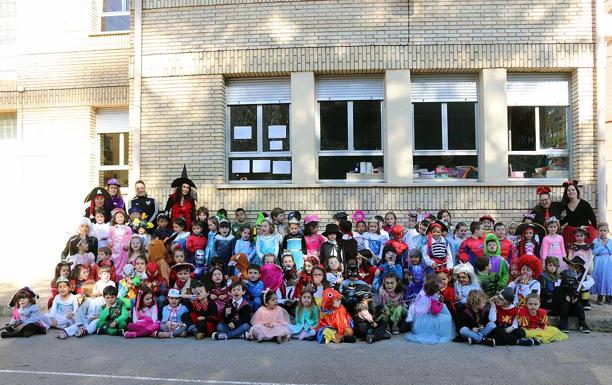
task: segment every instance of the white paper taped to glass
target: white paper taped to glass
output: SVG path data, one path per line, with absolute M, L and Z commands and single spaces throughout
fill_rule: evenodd
M 250 126 L 234 126 L 234 140 L 248 140 L 252 139 L 252 127 Z
M 273 174 L 291 174 L 291 161 L 273 161 Z
M 272 125 L 268 126 L 268 138 L 273 139 L 283 139 L 287 137 L 287 134 L 286 125 Z
M 250 162 L 247 158 L 247 160 L 240 159 L 242 160 L 232 160 L 232 173 L 236 174 L 241 173 L 249 173 L 250 171 Z
M 275 151 L 282 150 L 283 148 L 283 141 L 281 140 L 273 140 L 269 142 L 270 148 L 271 151 Z
M 270 171 L 270 160 L 253 160 L 253 173 L 269 173 Z

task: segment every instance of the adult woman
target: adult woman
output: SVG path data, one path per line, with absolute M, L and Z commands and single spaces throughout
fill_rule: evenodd
M 563 210 L 563 205 L 559 202 L 553 202 L 551 196 L 551 191 L 550 187 L 546 186 L 539 186 L 536 191 L 539 198 L 539 202 L 537 206 L 534 207 L 532 211 L 535 216 L 532 220 L 533 222 L 545 227 L 547 220 L 552 217 L 560 218 Z
M 69 256 L 76 254 L 78 251 L 78 245 L 81 241 L 81 240 L 85 239 L 89 247 L 87 250 L 97 256 L 98 248 L 98 242 L 97 238 L 91 235 L 91 231 L 92 227 L 91 222 L 88 218 L 83 217 L 80 221 L 77 230 L 77 234 L 70 237 L 66 244 L 64 249 L 61 254 L 61 259 L 64 260 Z
M 84 217 L 89 218 L 92 223 L 95 221 L 95 212 L 98 208 L 104 212 L 105 222 L 109 222 L 111 218 L 111 211 L 108 207 L 108 202 L 112 201 L 112 197 L 106 189 L 102 187 L 96 187 L 89 193 L 85 199 L 85 203 L 90 203 L 89 207 L 86 207 Z
M 107 189 L 109 193 L 111 198 L 106 204 L 107 208 L 111 211 L 116 208 L 119 208 L 125 210 L 125 205 L 120 189 L 120 185 L 117 179 L 113 178 L 108 180 L 107 185 Z
M 177 219 L 183 217 L 186 222 L 185 230 L 188 231 L 191 229 L 191 221 L 195 218 L 196 202 L 195 183 L 188 178 L 187 173 L 186 166 L 184 166 L 182 176 L 174 180 L 170 186 L 176 189 L 169 197 L 167 202 L 165 211 L 169 214 L 172 223 Z
M 562 200 L 562 204 L 566 215 L 561 221 L 561 225 L 566 224 L 562 234 L 567 249 L 571 243 L 575 242 L 574 232 L 577 227 L 582 227 L 586 230 L 587 234 L 586 242 L 591 244 L 597 235 L 596 226 L 597 228 L 597 220 L 591 205 L 585 200 L 580 198 L 580 193 L 577 180 L 569 181 L 563 183 L 563 187 L 565 188 Z

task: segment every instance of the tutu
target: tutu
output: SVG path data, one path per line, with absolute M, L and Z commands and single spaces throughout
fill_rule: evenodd
M 591 293 L 595 295 L 612 295 L 612 255 L 600 255 L 595 257 L 594 263 L 593 278 L 595 283 L 591 289 Z
M 552 326 L 547 326 L 543 329 L 525 329 L 526 338 L 536 338 L 540 339 L 544 343 L 548 343 L 556 341 L 563 341 L 568 339 L 568 336 L 557 328 Z
M 439 314 L 435 315 L 428 313 L 420 315 L 416 315 L 413 324 L 411 333 L 406 334 L 405 339 L 410 342 L 433 345 L 447 343 L 454 339 L 455 335 L 455 329 L 452 317 L 446 305 L 443 305 L 443 309 Z

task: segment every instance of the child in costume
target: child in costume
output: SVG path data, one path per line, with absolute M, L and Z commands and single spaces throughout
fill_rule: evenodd
M 92 266 L 91 273 L 92 278 L 99 277 L 99 273 L 98 271 L 102 266 L 106 266 L 110 268 L 111 272 L 110 279 L 113 283 L 117 282 L 116 268 L 115 268 L 114 264 L 110 258 L 112 254 L 112 250 L 108 247 L 103 247 L 98 249 L 97 263 Z
M 487 299 L 487 295 L 481 290 L 472 290 L 468 296 L 465 309 L 459 312 L 458 317 L 458 323 L 459 333 L 470 345 L 474 343 L 479 344 L 483 344 L 492 347 L 496 346 L 494 338 L 488 338 L 489 334 L 498 326 L 495 323 L 495 318 L 491 319 L 490 314 L 491 305 Z
M 481 223 L 474 220 L 470 225 L 471 236 L 465 239 L 461 244 L 458 256 L 458 261 L 461 263 L 470 263 L 474 266 L 478 257 L 484 256 L 484 231 Z
M 556 256 L 546 257 L 544 264 L 544 269 L 542 274 L 539 279 L 541 290 L 540 297 L 541 295 L 541 307 L 547 310 L 553 310 L 553 292 L 560 282 L 560 277 L 559 260 Z
M 192 264 L 186 263 L 179 263 L 172 266 L 172 271 L 176 271 L 176 276 L 177 278 L 173 288 L 179 289 L 182 298 L 186 299 L 190 299 L 193 293 L 192 290 L 194 286 L 196 281 L 192 278 L 192 274 L 196 268 Z
M 250 333 L 248 333 L 251 327 L 250 323 L 253 312 L 249 303 L 243 298 L 246 287 L 240 280 L 231 284 L 231 300 L 227 302 L 221 313 L 222 315 L 221 319 L 217 326 L 217 332 L 212 334 L 212 340 L 225 340 L 235 338 L 250 338 Z
M 371 262 L 374 265 L 378 265 L 383 256 L 383 250 L 384 246 L 388 240 L 388 237 L 382 234 L 381 233 L 379 223 L 377 217 L 372 217 L 368 222 L 368 231 L 365 235 L 366 244 L 366 249 L 370 250 L 373 254 L 373 258 Z
M 184 314 L 189 313 L 187 309 L 181 302 L 181 294 L 178 289 L 170 289 L 168 293 L 168 305 L 165 306 L 162 311 L 162 317 L 157 336 L 159 338 L 187 337 L 187 327 L 181 318 Z
M 201 340 L 207 336 L 211 336 L 215 332 L 219 321 L 218 314 L 218 310 L 214 301 L 208 299 L 209 295 L 204 284 L 200 282 L 193 287 L 194 297 L 191 301 L 185 301 L 185 305 L 189 311 L 181 315 L 181 319 L 187 327 L 187 332 L 195 336 L 197 340 Z
M 548 325 L 548 319 L 546 311 L 540 308 L 540 299 L 538 293 L 531 293 L 526 298 L 525 305 L 519 309 L 518 316 L 518 323 L 525 330 L 526 338 L 533 339 L 538 345 L 538 342 L 545 343 L 567 340 L 568 336 L 555 327 Z
M 515 245 L 512 241 L 508 239 L 505 224 L 501 222 L 497 222 L 494 226 L 494 232 L 496 236 L 500 243 L 500 256 L 508 263 L 517 258 L 517 254 Z
M 360 251 L 359 250 L 356 261 L 357 260 L 359 275 L 359 279 L 362 280 L 369 285 L 373 285 L 372 284 L 378 274 L 380 274 L 380 270 L 375 266 L 372 265 L 370 261 L 372 260 L 373 256 L 370 250 L 364 249 Z
M 268 254 L 264 256 L 263 264 L 260 269 L 261 273 L 261 279 L 264 284 L 265 289 L 270 289 L 275 291 L 282 286 L 284 278 L 284 271 L 280 266 L 276 264 L 276 256 L 272 254 Z
M 522 346 L 534 346 L 535 340 L 525 338 L 525 331 L 518 326 L 518 312 L 519 308 L 513 304 L 514 296 L 514 291 L 510 288 L 506 287 L 492 298 L 492 304 L 488 319 L 494 320 L 496 327 L 488 337 L 495 339 L 495 345 L 498 346 L 508 345 L 513 346 L 518 344 Z
M 427 235 L 427 230 L 431 222 L 427 219 L 423 219 L 416 225 L 416 229 L 411 229 L 407 231 L 404 236 L 404 242 L 408 245 L 409 249 L 414 249 L 416 248 L 421 249 L 427 245 L 428 238 Z
M 467 224 L 463 222 L 460 222 L 455 225 L 454 233 L 450 236 L 446 238 L 449 242 L 454 264 L 458 264 L 458 256 L 462 242 L 467 238 Z
M 43 323 L 40 310 L 36 303 L 37 296 L 29 287 L 25 287 L 16 292 L 9 304 L 12 308 L 12 316 L 6 327 L 0 334 L 1 338 L 25 337 L 27 338 L 37 334 L 46 334 L 45 324 Z
M 123 278 L 123 267 L 128 263 L 128 248 L 132 235 L 132 230 L 126 223 L 126 213 L 121 209 L 117 208 L 112 211 L 112 219 L 111 223 L 112 225 L 109 232 L 108 247 L 110 247 L 112 251 L 111 260 L 115 267 L 119 279 Z
M 179 248 L 187 254 L 187 241 L 190 235 L 190 233 L 186 230 L 188 229 L 186 220 L 183 218 L 176 218 L 173 222 L 173 233 L 170 238 L 171 240 L 171 248 L 174 249 Z M 188 255 L 185 256 L 188 257 Z
M 540 258 L 540 240 L 544 238 L 545 231 L 540 225 L 532 223 L 523 223 L 517 227 L 517 233 L 520 234 L 520 239 L 518 249 L 519 258 L 525 255 L 532 255 Z
M 408 246 L 404 239 L 404 227 L 400 225 L 394 225 L 390 231 L 390 235 L 393 239 L 387 241 L 386 246 L 389 245 L 393 247 L 396 251 L 398 255 L 397 261 L 404 269 L 409 265 L 408 256 Z
M 77 253 L 70 256 L 66 258 L 66 262 L 70 264 L 72 268 L 79 264 L 89 266 L 93 265 L 95 262 L 95 257 L 92 253 L 88 251 L 89 247 L 88 243 L 86 239 L 82 239 L 78 244 L 77 249 Z
M 280 245 L 276 236 L 274 233 L 274 226 L 271 219 L 266 218 L 261 222 L 260 231 L 257 237 L 257 240 L 255 245 L 256 253 L 259 259 L 264 260 L 264 254 L 271 254 L 278 257 Z
M 127 330 L 124 334 L 124 338 L 151 337 L 156 337 L 159 330 L 160 324 L 158 317 L 158 308 L 153 291 L 147 287 L 144 287 L 138 292 L 135 306 L 132 312 L 132 322 L 127 324 Z
M 247 226 L 241 226 L 238 235 L 238 237 L 235 242 L 233 251 L 233 255 L 241 254 L 245 254 L 250 264 L 254 264 L 261 265 L 262 261 L 258 259 L 256 253 L 255 246 L 252 240 L 251 228 Z
M 342 303 L 342 294 L 332 288 L 324 289 L 321 306 L 321 314 L 317 330 L 317 341 L 320 343 L 326 343 L 333 342 L 337 343 L 344 342 L 353 343 L 357 340 L 354 336 L 352 327 L 353 323 L 347 310 Z
M 146 270 L 147 278 L 144 284 L 141 284 L 141 288 L 147 287 L 151 291 L 156 302 L 161 304 L 165 302 L 167 294 L 169 290 L 169 286 L 167 280 L 161 275 L 158 264 L 154 262 L 150 262 L 146 264 Z
M 110 234 L 110 223 L 106 222 L 105 214 L 103 210 L 97 209 L 94 214 L 94 218 L 95 222 L 92 224 L 92 235 L 98 239 L 98 247 L 106 247 L 108 243 L 108 239 Z
M 334 224 L 328 224 L 325 231 L 322 235 L 327 239 L 323 242 L 320 248 L 319 255 L 319 260 L 323 265 L 327 266 L 327 260 L 332 257 L 336 257 L 341 264 L 344 259 L 343 250 L 339 244 L 338 239 L 342 237 L 342 234 L 340 233 L 338 225 Z
M 231 233 L 231 226 L 229 221 L 225 218 L 220 220 L 219 225 L 219 232 L 215 237 L 214 244 L 214 248 L 215 256 L 222 258 L 225 266 L 228 264 L 232 255 L 235 237 Z
M 358 285 L 355 289 L 355 296 L 358 301 L 353 313 L 354 333 L 355 337 L 365 341 L 369 344 L 384 339 L 390 339 L 391 335 L 387 330 L 388 324 L 385 316 L 387 313 L 385 307 L 381 305 L 374 307 L 372 300 L 372 294 L 368 285 Z
M 169 227 L 169 219 L 168 215 L 164 213 L 159 213 L 155 219 L 157 223 L 157 227 L 154 231 L 154 236 L 163 242 L 166 239 L 171 237 L 173 231 Z
M 101 310 L 97 323 L 97 334 L 105 334 L 113 336 L 122 335 L 127 326 L 127 322 L 129 315 L 129 301 L 117 298 L 118 291 L 115 287 L 109 286 L 104 289 L 103 295 L 105 302 L 105 304 Z
M 305 216 L 304 223 L 304 237 L 306 244 L 307 251 L 307 255 L 316 257 L 318 261 L 320 247 L 324 243 L 326 239 L 322 235 L 318 233 L 319 221 L 319 217 L 315 214 L 310 214 Z
M 296 268 L 299 272 L 302 268 L 304 263 L 304 256 L 307 252 L 306 242 L 303 234 L 300 235 L 299 220 L 295 218 L 289 219 L 288 228 L 288 233 L 284 237 L 282 243 L 282 250 L 289 250 L 293 256 L 296 266 Z
M 570 267 L 572 269 L 576 272 L 579 283 L 578 290 L 580 294 L 580 301 L 585 311 L 591 310 L 591 306 L 589 300 L 589 292 L 590 288 L 594 285 L 594 281 L 589 273 L 590 263 L 582 257 L 575 255 L 572 260 L 566 259 L 566 261 Z
M 453 275 L 449 270 L 445 268 L 440 268 L 435 274 L 435 279 L 439 289 L 439 301 L 445 304 L 454 319 L 456 319 L 457 310 L 456 307 L 455 291 L 454 284 L 452 279 Z
M 479 218 L 479 222 L 482 224 L 484 233 L 487 234 L 492 233 L 495 222 L 494 218 L 490 215 L 489 214 L 485 214 Z
M 45 325 L 46 329 L 52 328 L 63 329 L 74 324 L 76 320 L 75 315 L 78 308 L 78 297 L 71 293 L 72 287 L 71 283 L 67 278 L 60 276 L 56 282 L 58 293 L 54 298 L 52 305 L 48 312 L 42 316 L 42 320 Z
M 111 278 L 112 271 L 110 266 L 102 266 L 97 269 L 98 282 L 96 280 L 93 295 L 95 297 L 101 297 L 103 292 L 104 288 L 108 286 L 116 286 L 115 282 L 112 281 Z
M 563 237 L 557 233 L 560 228 L 558 219 L 554 217 L 550 217 L 546 222 L 546 227 L 548 234 L 543 238 L 540 249 L 540 253 L 539 255 L 542 262 L 549 257 L 554 257 L 558 258 L 560 271 L 567 270 L 568 267 L 563 260 L 566 256 L 566 252 Z
M 383 229 L 389 233 L 390 237 L 390 239 L 395 239 L 391 231 L 392 227 L 396 225 L 397 223 L 397 217 L 395 213 L 390 211 L 385 214 L 384 218 L 384 222 Z
M 453 270 L 453 277 L 455 282 L 454 286 L 455 290 L 455 296 L 456 306 L 458 310 L 464 308 L 469 294 L 473 290 L 481 290 L 480 285 L 473 268 L 471 264 L 463 263 L 456 266 Z
M 142 282 L 146 281 L 148 277 L 146 271 L 147 258 L 143 255 L 138 255 L 135 260 L 133 264 L 136 275 L 140 276 Z
M 512 288 L 514 290 L 515 294 L 514 304 L 520 307 L 525 306 L 527 296 L 532 293 L 537 293 L 538 297 L 540 295 L 541 287 L 539 281 L 537 280 L 540 276 L 542 272 L 542 264 L 538 257 L 534 255 L 523 255 L 518 260 L 517 265 L 521 275 L 513 281 L 509 283 L 508 287 Z M 539 307 L 539 299 L 538 301 L 538 309 Z
M 82 337 L 88 334 L 94 334 L 97 329 L 97 323 L 101 310 L 105 303 L 104 297 L 98 296 L 93 296 L 96 284 L 92 281 L 87 281 L 82 288 L 82 292 L 84 299 L 75 314 L 76 322 L 72 325 L 67 327 L 56 336 L 60 339 L 64 339 L 70 336 Z
M 187 257 L 186 260 L 191 263 L 195 260 L 195 255 L 197 250 L 205 251 L 208 240 L 204 233 L 204 223 L 198 220 L 194 220 L 192 224 L 192 230 L 189 236 L 187 237 L 186 246 Z
M 210 293 L 209 298 L 215 302 L 216 307 L 218 311 L 218 318 L 221 318 L 221 312 L 225 307 L 230 298 L 229 290 L 227 286 L 224 278 L 222 269 L 218 268 L 213 268 L 208 275 L 208 279 L 210 289 Z
M 502 247 L 497 235 L 492 233 L 485 236 L 485 256 L 489 257 L 489 261 L 491 265 L 490 271 L 498 275 L 499 277 L 499 287 L 502 288 L 507 286 L 509 279 L 508 264 L 507 260 L 501 256 Z
M 390 329 L 393 334 L 399 334 L 400 330 L 399 324 L 406 318 L 407 312 L 405 304 L 404 295 L 399 277 L 392 273 L 385 277 L 382 287 L 379 292 L 380 304 L 386 308 L 386 314 L 388 314 L 388 322 Z
M 349 259 L 356 259 L 358 252 L 358 246 L 357 242 L 353 237 L 352 227 L 352 223 L 345 219 L 341 219 L 338 225 L 341 234 L 340 235 L 339 243 L 341 250 L 341 256 L 343 262 Z
M 353 238 L 356 240 L 357 244 L 357 248 L 359 252 L 366 249 L 366 239 L 365 241 L 366 233 L 366 223 L 362 220 L 361 220 L 356 223 L 355 228 L 355 232 L 353 232 Z
M 263 293 L 263 305 L 254 313 L 250 323 L 252 325 L 249 333 L 253 340 L 260 342 L 264 340 L 274 340 L 279 343 L 287 342 L 291 337 L 289 316 L 286 310 L 278 304 L 277 294 L 269 290 Z
M 500 279 L 499 274 L 491 272 L 492 266 L 490 260 L 488 256 L 485 256 L 477 258 L 476 263 L 476 267 L 477 271 L 476 274 L 480 285 L 482 289 L 488 296 L 492 298 L 500 290 L 505 286 L 500 285 Z
M 262 304 L 262 297 L 264 289 L 264 283 L 260 279 L 261 274 L 259 265 L 255 264 L 250 264 L 248 270 L 248 278 L 245 282 L 246 287 L 245 298 L 251 305 L 254 311 L 257 311 Z
M 79 264 L 74 267 L 71 273 L 70 280 L 73 285 L 73 293 L 81 295 L 81 288 L 84 283 L 89 280 L 90 274 L 90 268 L 86 265 Z
M 326 278 L 329 283 L 333 287 L 337 290 L 339 289 L 343 281 L 343 268 L 340 262 L 336 256 L 332 256 L 327 259 L 327 263 L 326 270 L 327 271 Z
M 570 244 L 568 252 L 567 260 L 572 261 L 577 255 L 583 262 L 584 260 L 583 266 L 588 264 L 587 271 L 592 272 L 593 252 L 593 244 L 585 243 L 585 240 L 587 236 L 587 232 L 582 228 L 576 228 L 574 231 L 575 242 Z M 583 286 L 581 288 L 581 300 L 585 310 L 592 310 L 589 301 L 590 296 L 589 295 L 588 289 Z M 574 269 L 579 274 L 581 280 L 582 275 L 580 270 L 575 268 Z
M 54 299 L 58 292 L 56 284 L 57 280 L 62 277 L 69 279 L 71 272 L 71 268 L 69 263 L 62 261 L 57 264 L 55 268 L 55 272 L 54 277 L 50 284 L 51 290 L 51 296 L 47 303 L 47 308 L 51 307 Z
M 612 242 L 608 237 L 608 224 L 603 222 L 598 225 L 598 237 L 594 240 L 593 245 L 594 264 L 593 277 L 595 283 L 591 289 L 591 293 L 597 296 L 596 304 L 600 305 L 605 302 L 612 303 Z
M 568 324 L 568 317 L 571 315 L 577 317 L 578 321 L 579 331 L 583 333 L 590 333 L 590 329 L 585 319 L 585 313 L 582 304 L 580 300 L 578 276 L 574 270 L 566 270 L 561 273 L 561 282 L 559 286 L 555 287 L 552 296 L 553 312 L 559 315 L 559 329 L 565 333 L 569 333 Z
M 436 280 L 430 278 L 425 283 L 423 289 L 416 298 L 409 311 L 409 318 L 412 313 L 412 331 L 404 336 L 407 341 L 425 344 L 440 344 L 450 342 L 455 336 L 455 328 L 452 317 L 448 309 L 444 303 L 440 302 L 439 289 Z
M 118 284 L 118 298 L 125 298 L 129 301 L 135 300 L 137 292 L 141 286 L 142 280 L 136 272 L 131 264 L 125 264 L 123 271 L 123 279 L 120 280 Z
M 442 236 L 442 232 L 448 232 L 448 227 L 443 221 L 434 221 L 429 226 L 427 230 L 427 244 L 422 247 L 422 253 L 425 263 L 433 268 L 434 270 L 440 266 L 444 266 L 451 270 L 454 264 L 449 242 Z
M 301 292 L 295 312 L 295 323 L 289 327 L 293 338 L 301 340 L 312 340 L 316 335 L 316 330 L 318 325 L 319 315 L 319 308 L 314 299 L 312 290 L 308 287 Z
M 211 217 L 207 219 L 208 231 L 207 244 L 205 252 L 206 260 L 206 266 L 210 266 L 212 259 L 215 255 L 215 238 L 218 232 L 219 226 L 219 220 L 215 217 Z
M 376 275 L 372 285 L 373 290 L 377 292 L 383 286 L 382 284 L 384 280 L 387 276 L 392 274 L 400 278 L 403 274 L 403 270 L 402 266 L 396 263 L 397 253 L 393 246 L 388 245 L 383 248 L 383 255 L 384 261 L 379 267 L 380 273 Z
M 309 288 L 314 291 L 313 294 L 314 300 L 317 306 L 321 306 L 323 295 L 324 290 L 330 287 L 330 286 L 326 279 L 326 274 L 323 268 L 318 265 L 312 268 L 312 279 L 304 288 Z M 350 281 L 350 274 L 348 279 L 342 283 Z

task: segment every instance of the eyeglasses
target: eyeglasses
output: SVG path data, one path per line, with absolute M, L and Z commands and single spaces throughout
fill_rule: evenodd
M 313 274 L 313 276 L 322 276 L 324 275 L 320 273 L 317 273 Z

